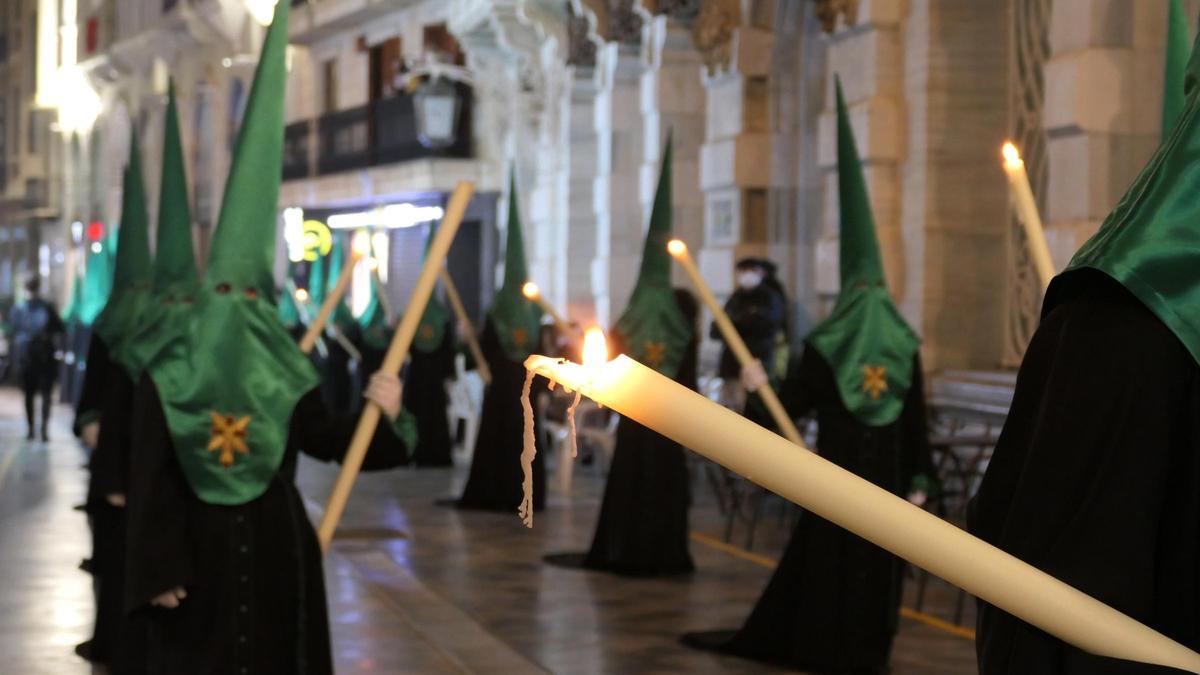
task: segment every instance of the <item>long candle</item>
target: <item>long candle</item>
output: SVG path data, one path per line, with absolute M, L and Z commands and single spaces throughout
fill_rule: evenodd
M 570 325 L 542 295 L 538 286 L 533 281 L 527 281 L 522 287 L 522 292 L 525 297 L 535 303 L 546 314 L 550 317 L 561 334 L 565 336 L 569 335 Z
M 380 371 L 396 375 L 408 354 L 412 340 L 436 281 L 440 269 L 474 191 L 474 185 L 469 182 L 459 182 L 448 203 L 444 218 L 426 254 L 426 259 L 409 299 L 408 305 L 386 353 Z M 323 551 L 327 551 L 381 417 L 383 411 L 373 402 L 368 402 L 364 408 L 347 451 L 342 461 L 342 466 L 318 528 L 318 537 Z
M 1005 611 L 1085 651 L 1102 656 L 1167 666 L 1200 674 L 1200 655 L 1146 626 L 1020 560 L 810 452 L 796 452 L 792 443 L 623 355 L 597 366 L 576 364 L 536 354 L 525 361 L 526 368 L 590 398 L 699 453 L 771 491 L 917 565 Z
M 330 316 L 341 301 L 349 287 L 353 274 L 354 268 L 361 256 L 360 251 L 352 250 L 341 272 L 334 288 L 324 300 L 316 317 L 309 325 L 299 344 L 300 349 L 306 354 L 310 353 Z
M 443 267 L 439 272 L 441 280 L 446 291 L 447 297 L 458 320 L 463 326 L 466 333 L 465 338 L 476 366 L 477 371 L 485 385 L 490 384 L 492 379 L 490 369 L 476 337 L 474 328 L 455 285 L 447 269 Z
M 727 314 L 718 302 L 707 283 L 700 273 L 684 242 L 674 238 L 668 244 L 668 251 L 684 270 L 696 289 L 701 299 L 713 314 L 714 320 L 725 341 L 743 368 L 751 367 L 755 360 Z M 786 411 L 769 383 L 765 383 L 756 390 L 777 426 L 786 438 L 800 447 L 804 447 L 803 439 L 790 416 Z
M 1048 286 L 1055 273 L 1055 269 L 1046 240 L 1043 227 L 1024 164 L 1015 145 L 1006 141 L 1002 149 L 1004 169 L 1008 179 L 1011 197 L 1019 219 L 1022 223 L 1031 255 L 1043 290 Z
M 285 291 L 292 295 L 295 301 L 296 308 L 301 322 L 306 327 L 310 324 L 311 318 L 308 309 L 308 304 L 309 296 L 306 290 L 297 288 L 293 279 L 289 276 L 285 281 Z M 318 336 L 315 342 L 315 347 L 322 359 L 327 358 L 328 352 L 323 340 Z

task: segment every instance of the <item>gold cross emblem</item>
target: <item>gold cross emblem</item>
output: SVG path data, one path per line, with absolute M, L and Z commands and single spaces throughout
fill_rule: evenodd
M 432 325 L 428 324 L 422 324 L 420 328 L 420 335 L 422 339 L 427 340 L 434 338 L 434 329 Z
M 872 400 L 878 400 L 882 394 L 888 390 L 888 386 L 886 378 L 886 366 L 882 365 L 878 366 L 862 365 L 863 379 L 862 390 L 870 395 Z
M 666 347 L 663 342 L 647 341 L 644 346 L 644 357 L 648 365 L 656 368 L 664 361 L 666 354 Z
M 246 430 L 250 420 L 249 416 L 236 419 L 232 416 L 210 412 L 210 417 L 212 421 L 212 437 L 207 448 L 208 452 L 220 451 L 219 460 L 222 467 L 229 468 L 234 464 L 234 453 L 249 454 L 249 449 L 245 442 Z
M 525 345 L 528 338 L 528 334 L 525 328 L 521 327 L 513 329 L 513 339 L 516 346 L 521 347 Z

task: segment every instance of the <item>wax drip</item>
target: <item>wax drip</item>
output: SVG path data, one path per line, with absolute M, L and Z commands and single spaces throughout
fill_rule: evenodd
M 532 528 L 533 518 L 533 463 L 536 453 L 533 410 L 530 399 L 532 382 L 535 375 L 534 371 L 528 370 L 522 391 L 521 400 L 524 416 L 523 450 L 521 456 L 521 460 L 523 475 L 523 495 L 522 502 L 518 510 L 518 514 L 527 528 Z
M 566 411 L 568 426 L 568 446 L 571 452 L 571 458 L 577 458 L 577 442 L 575 413 L 577 408 L 581 401 L 581 392 L 576 391 L 574 400 L 570 406 Z

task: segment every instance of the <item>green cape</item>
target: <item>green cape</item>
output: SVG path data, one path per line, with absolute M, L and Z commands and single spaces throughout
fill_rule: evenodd
M 1165 141 L 1174 126 L 1184 106 L 1184 82 L 1190 50 L 1189 30 L 1188 23 L 1181 4 L 1181 0 L 1169 0 L 1167 34 L 1165 52 L 1164 85 L 1161 136 Z
M 318 251 L 317 258 L 310 263 L 308 282 L 308 303 L 314 307 L 319 308 L 323 302 L 326 291 L 326 278 L 325 271 L 328 264 L 328 256 L 322 256 Z
M 341 237 L 335 236 L 331 251 L 328 260 L 328 275 L 325 279 L 325 287 L 322 296 L 322 301 L 332 293 L 336 286 L 345 262 L 345 255 Z M 347 334 L 349 330 L 354 324 L 355 320 L 347 303 L 348 292 L 335 307 L 330 319 L 330 323 L 338 328 L 343 334 Z
M 143 310 L 141 327 L 133 336 L 125 350 L 126 364 L 134 378 L 168 344 L 177 338 L 184 329 L 199 285 L 192 240 L 191 217 L 188 199 L 186 174 L 178 124 L 178 118 L 174 84 L 170 82 L 165 120 L 156 249 L 153 270 L 153 293 Z
M 280 2 L 266 35 L 233 157 L 207 268 L 183 332 L 150 363 L 148 369 L 158 389 L 177 457 L 192 491 L 204 502 L 223 505 L 243 504 L 263 494 L 276 474 L 285 454 L 293 410 L 300 399 L 319 384 L 317 372 L 279 321 L 272 274 L 283 147 L 283 113 L 289 2 Z
M 1043 316 L 1070 296 L 1071 284 L 1065 282 L 1082 269 L 1093 269 L 1107 274 L 1128 289 L 1176 335 L 1196 361 L 1200 362 L 1200 218 L 1200 203 L 1196 198 L 1200 185 L 1200 171 L 1195 160 L 1200 154 L 1200 51 L 1194 47 L 1187 71 L 1185 105 L 1175 126 L 1093 237 L 1082 246 L 1064 271 L 1050 285 L 1043 307 Z
M 671 237 L 672 217 L 672 137 L 668 134 L 656 192 L 650 216 L 638 278 L 625 311 L 618 319 L 615 328 L 631 357 L 669 377 L 675 377 L 684 358 L 687 346 L 694 337 L 694 328 L 678 305 L 671 283 L 671 259 L 666 246 Z
M 489 316 L 504 352 L 512 361 L 523 362 L 538 346 L 541 312 L 538 306 L 523 295 L 522 287 L 528 281 L 514 169 L 510 176 L 510 186 L 504 280 L 502 286 L 496 293 L 489 311 Z
M 435 292 L 430 296 L 413 340 L 413 348 L 423 353 L 430 353 L 436 351 L 441 345 L 444 339 L 449 313 Z M 422 258 L 423 262 L 427 256 L 429 247 L 436 232 L 436 226 L 431 226 L 426 242 L 425 253 Z
M 807 336 L 806 340 L 831 365 L 843 404 L 859 421 L 868 426 L 882 426 L 894 422 L 902 412 L 906 395 L 912 384 L 914 356 L 919 347 L 919 339 L 905 321 L 893 302 L 887 288 L 867 190 L 840 83 L 835 79 L 837 101 L 838 165 L 840 220 L 840 291 L 833 312 Z
M 130 367 L 127 356 L 129 338 L 140 328 L 143 311 L 149 300 L 153 273 L 148 235 L 148 219 L 136 131 L 132 136 L 129 161 L 123 177 L 122 212 L 117 242 L 116 259 L 111 296 L 95 322 L 93 329 L 105 343 L 113 360 L 128 371 Z

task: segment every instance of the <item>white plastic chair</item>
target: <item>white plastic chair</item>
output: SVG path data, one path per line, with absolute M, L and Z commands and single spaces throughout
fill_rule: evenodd
M 448 405 L 447 414 L 452 429 L 456 429 L 460 420 L 464 421 L 464 430 L 463 443 L 456 454 L 459 462 L 467 464 L 471 461 L 479 427 L 479 417 L 482 405 L 485 385 L 476 371 L 466 371 L 464 355 L 458 354 L 455 358 L 456 379 L 447 383 Z

